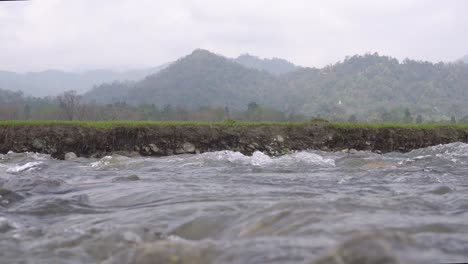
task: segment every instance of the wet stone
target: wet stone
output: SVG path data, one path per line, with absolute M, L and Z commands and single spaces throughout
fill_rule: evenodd
M 175 150 L 175 154 L 180 155 L 181 154 L 185 154 L 185 150 L 184 152 L 183 148 L 178 148 Z
M 45 146 L 42 140 L 36 139 L 34 139 L 32 143 L 33 148 L 37 150 L 41 150 L 45 148 Z
M 275 141 L 279 143 L 284 143 L 284 141 L 285 141 L 283 136 L 279 135 L 278 135 L 274 138 L 274 142 Z
M 146 154 L 151 154 L 151 150 L 149 146 L 144 146 L 142 149 L 143 153 Z
M 182 148 L 185 153 L 195 153 L 196 149 L 195 145 L 191 143 L 187 143 L 187 142 L 183 144 Z
M 156 154 L 160 152 L 159 146 L 158 148 L 155 144 L 149 144 L 149 147 L 152 152 Z
M 76 154 L 73 152 L 69 152 L 65 154 L 65 158 L 64 159 L 68 161 L 74 160 L 74 159 L 78 158 Z
M 63 143 L 67 145 L 71 145 L 75 144 L 76 141 L 72 138 L 70 137 L 66 137 L 68 138 L 65 138 L 63 142 L 65 142 Z
M 245 147 L 245 148 L 247 151 L 254 152 L 256 149 L 254 145 L 252 144 L 250 144 Z

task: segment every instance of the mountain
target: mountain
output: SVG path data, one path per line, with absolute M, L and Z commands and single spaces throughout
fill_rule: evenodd
M 405 108 L 411 109 L 415 113 L 419 113 L 429 116 L 446 116 L 468 114 L 468 106 L 465 102 L 468 98 L 468 66 L 461 64 L 445 64 L 441 63 L 433 64 L 429 62 L 417 61 L 407 59 L 401 62 L 393 58 L 376 54 L 360 55 L 349 57 L 342 62 L 320 69 L 306 69 L 295 72 L 287 76 L 287 81 L 293 101 L 300 105 L 300 112 L 319 114 L 325 116 L 348 116 L 352 114 L 357 114 L 366 120 L 379 118 L 385 111 L 399 110 L 401 115 Z
M 132 104 L 148 103 L 146 104 L 181 106 L 192 109 L 204 106 L 214 106 L 227 107 L 233 110 L 244 109 L 249 102 L 255 102 L 269 106 L 278 105 L 279 98 L 274 96 L 278 91 L 278 83 L 277 78 L 266 72 L 247 68 L 227 58 L 217 55 L 205 50 L 196 50 L 191 54 L 180 59 L 158 73 L 149 76 L 143 80 L 134 84 L 131 89 L 120 83 L 115 85 L 117 93 L 127 89 L 127 95 L 118 97 Z M 116 93 L 103 92 L 103 90 L 111 91 L 112 87 L 108 85 L 102 85 L 87 93 L 84 98 L 106 104 L 116 100 L 108 95 Z
M 96 87 L 85 95 L 86 100 L 104 103 L 123 101 L 134 105 L 143 104 L 154 104 L 159 107 L 170 105 L 194 109 L 204 106 L 214 106 L 227 107 L 232 110 L 245 109 L 250 102 L 284 111 L 314 115 L 343 120 L 354 114 L 360 120 L 376 120 L 388 114 L 386 121 L 393 121 L 405 114 L 407 108 L 413 115 L 422 114 L 425 119 L 432 118 L 446 119 L 453 115 L 458 117 L 468 114 L 468 71 L 468 64 L 448 64 L 409 60 L 399 61 L 393 58 L 376 54 L 355 55 L 335 64 L 322 68 L 302 68 L 279 75 L 271 74 L 265 71 L 246 67 L 232 60 L 205 50 L 196 50 L 191 54 L 180 59 L 158 73 L 149 76 L 140 82 L 107 84 Z
M 468 55 L 466 55 L 459 60 L 461 61 L 468 64 Z
M 0 88 L 15 91 L 22 91 L 24 94 L 39 97 L 55 95 L 67 90 L 75 90 L 81 93 L 91 90 L 93 86 L 108 82 L 117 81 L 134 81 L 143 79 L 146 76 L 157 72 L 168 65 L 162 65 L 162 66 L 138 70 L 124 71 L 120 72 L 108 70 L 97 70 L 80 73 L 76 73 L 54 70 L 50 70 L 39 72 L 33 72 L 21 74 L 5 71 L 0 71 Z
M 236 62 L 246 67 L 268 72 L 275 75 L 279 75 L 292 72 L 301 68 L 286 60 L 278 58 L 266 59 L 262 59 L 258 57 L 247 54 L 244 54 L 233 60 Z

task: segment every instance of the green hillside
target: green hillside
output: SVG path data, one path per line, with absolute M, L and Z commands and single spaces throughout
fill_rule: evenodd
M 118 83 L 102 85 L 85 95 L 86 99 L 104 103 L 123 101 L 134 105 L 147 104 L 180 106 L 191 109 L 207 106 L 227 107 L 233 110 L 245 109 L 246 105 L 251 102 L 278 109 L 287 113 L 302 113 L 308 115 L 321 116 L 339 120 L 344 120 L 353 115 L 360 121 L 369 121 L 382 119 L 389 122 L 394 122 L 402 118 L 408 108 L 414 120 L 418 114 L 426 119 L 448 119 L 452 116 L 460 118 L 468 114 L 468 69 L 467 65 L 457 63 L 447 64 L 409 60 L 399 61 L 393 58 L 376 54 L 357 55 L 321 69 L 311 68 L 300 68 L 287 74 L 277 75 L 243 66 L 227 58 L 202 50 L 196 50 L 191 54 L 182 58 L 157 74 L 151 75 L 138 83 Z

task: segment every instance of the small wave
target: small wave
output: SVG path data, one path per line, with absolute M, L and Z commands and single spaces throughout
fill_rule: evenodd
M 19 228 L 19 225 L 16 223 L 4 217 L 1 217 L 0 215 L 0 233 L 5 233 L 11 230 Z
M 87 195 L 77 195 L 68 199 L 60 198 L 39 198 L 28 203 L 21 204 L 12 211 L 19 214 L 28 214 L 40 216 L 51 215 L 56 215 L 79 214 L 89 214 L 100 213 L 89 205 L 89 199 Z
M 213 263 L 219 255 L 219 251 L 215 243 L 208 241 L 199 241 L 195 242 L 182 240 L 162 240 L 157 242 L 147 243 L 140 243 L 135 247 L 129 247 L 115 255 L 108 257 L 104 263 L 108 264 L 121 263 Z
M 8 173 L 17 173 L 27 171 L 33 171 L 39 169 L 41 164 L 43 164 L 44 163 L 40 161 L 37 161 L 33 162 L 29 162 L 25 164 L 21 165 L 17 165 L 9 168 L 7 170 Z
M 335 160 L 330 158 L 326 158 L 320 155 L 314 153 L 304 152 L 299 152 L 288 155 L 287 155 L 277 158 L 278 161 L 289 164 L 300 163 L 302 163 L 322 166 L 327 167 L 335 167 Z
M 434 158 L 434 157 L 454 163 L 468 164 L 468 144 L 458 142 L 455 143 L 445 144 L 430 147 L 421 149 L 414 150 L 408 153 L 408 157 L 412 160 L 416 161 L 419 160 L 424 160 Z
M 97 168 L 111 164 L 110 163 L 111 158 L 112 160 L 112 156 L 106 156 L 104 157 L 99 160 L 95 162 L 93 162 L 89 165 L 92 166 L 90 167 Z
M 220 151 L 216 152 L 206 153 L 199 155 L 199 159 L 207 161 L 229 162 L 230 163 L 242 165 L 249 165 L 261 167 L 272 166 L 293 166 L 301 164 L 307 166 L 311 165 L 321 167 L 335 167 L 335 161 L 330 158 L 326 158 L 314 153 L 306 152 L 299 152 L 278 157 L 271 157 L 259 151 L 254 152 L 252 156 L 246 156 L 238 152 L 228 151 Z

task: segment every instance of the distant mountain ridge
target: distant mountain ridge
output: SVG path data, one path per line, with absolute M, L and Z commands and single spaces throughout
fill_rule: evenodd
M 75 90 L 80 93 L 83 93 L 90 90 L 95 86 L 104 83 L 116 81 L 135 81 L 140 80 L 149 75 L 155 73 L 167 66 L 166 64 L 161 66 L 137 70 L 122 71 L 102 70 L 95 70 L 78 73 L 68 72 L 57 70 L 50 70 L 39 72 L 33 72 L 21 74 L 7 71 L 0 71 L 0 88 L 15 91 L 22 91 L 24 94 L 37 97 L 51 96 L 59 94 L 67 90 Z
M 113 85 L 106 84 L 96 88 L 86 94 L 84 99 L 105 103 L 109 103 L 119 99 L 134 104 L 148 103 L 148 104 L 180 106 L 195 108 L 205 105 L 211 105 L 236 109 L 241 109 L 245 107 L 245 102 L 255 101 L 267 105 L 273 105 L 274 97 L 270 94 L 276 90 L 276 77 L 266 72 L 247 68 L 227 58 L 212 53 L 208 51 L 199 49 L 187 56 L 180 59 L 158 73 L 148 76 L 144 80 L 128 85 L 120 83 Z M 113 86 L 117 92 L 119 97 L 103 96 L 110 93 L 102 90 L 111 91 Z
M 243 54 L 236 58 L 234 61 L 246 67 L 268 72 L 275 75 L 279 75 L 289 73 L 297 70 L 301 68 L 286 60 L 278 58 L 264 59 L 254 56 L 247 54 Z
M 233 110 L 245 109 L 248 103 L 253 102 L 290 113 L 302 113 L 310 115 L 320 115 L 326 117 L 339 117 L 355 115 L 362 120 L 377 119 L 386 111 L 398 108 L 401 114 L 404 108 L 410 108 L 415 113 L 425 113 L 429 116 L 444 116 L 468 114 L 468 77 L 468 66 L 463 64 L 448 64 L 417 61 L 407 59 L 401 62 L 393 58 L 376 54 L 355 55 L 335 64 L 320 69 L 314 68 L 300 68 L 294 71 L 278 75 L 254 68 L 244 66 L 234 60 L 203 50 L 196 50 L 191 54 L 180 59 L 158 73 L 151 75 L 139 82 L 127 84 L 119 83 L 102 85 L 87 93 L 85 99 L 103 103 L 122 101 L 132 104 L 154 104 L 160 107 L 169 105 L 194 109 L 204 106 L 226 107 Z
M 468 55 L 466 55 L 459 60 L 461 61 L 468 64 Z

